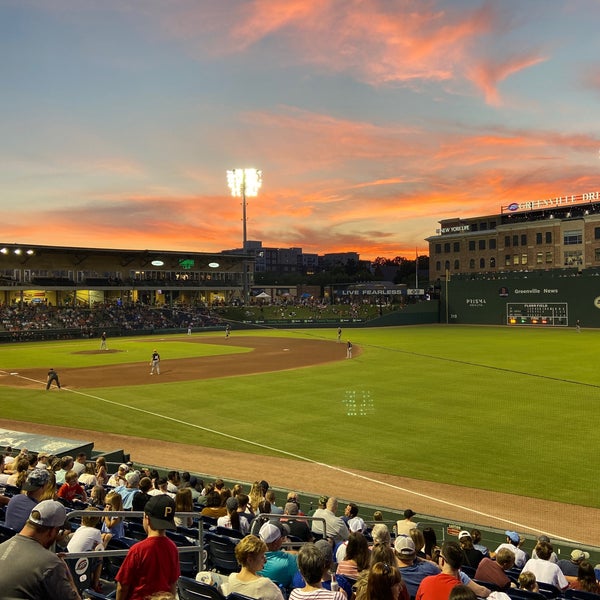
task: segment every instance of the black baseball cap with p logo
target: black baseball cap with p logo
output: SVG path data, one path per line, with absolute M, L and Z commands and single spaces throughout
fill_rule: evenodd
M 176 530 L 176 526 L 174 521 L 175 509 L 175 502 L 169 495 L 161 494 L 160 495 L 152 496 L 146 504 L 144 508 L 144 512 L 148 517 L 152 528 L 156 530 Z

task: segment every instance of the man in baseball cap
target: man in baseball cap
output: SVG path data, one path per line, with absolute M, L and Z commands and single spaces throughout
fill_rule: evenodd
M 49 470 L 35 468 L 28 474 L 27 478 L 22 487 L 26 494 L 17 494 L 13 496 L 7 504 L 5 518 L 5 525 L 18 531 L 24 526 L 32 510 L 38 503 L 49 489 L 54 487 L 54 476 Z
M 282 550 L 282 544 L 289 531 L 286 525 L 276 521 L 270 521 L 262 525 L 259 532 L 259 537 L 267 544 L 266 562 L 263 568 L 257 575 L 266 577 L 278 584 L 287 588 L 291 586 L 292 580 L 298 571 L 296 555 Z
M 0 569 L 0 586 L 3 598 L 46 598 L 50 600 L 81 600 L 70 572 L 64 561 L 48 549 L 54 544 L 66 519 L 66 512 L 62 503 L 52 500 L 44 500 L 34 507 L 21 531 L 0 545 L 0 560 L 9 560 L 10 568 L 5 566 Z
M 122 600 L 141 600 L 158 592 L 169 592 L 175 595 L 177 581 L 180 574 L 179 556 L 176 544 L 166 536 L 166 529 L 175 530 L 175 502 L 169 495 L 161 494 L 150 498 L 144 508 L 143 524 L 148 537 L 131 547 L 115 578 L 117 582 L 117 599 Z

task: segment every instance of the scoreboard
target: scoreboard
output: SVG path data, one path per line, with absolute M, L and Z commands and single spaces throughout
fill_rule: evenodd
M 568 303 L 559 302 L 551 303 L 524 302 L 524 303 L 506 303 L 507 319 L 507 325 L 513 325 L 560 326 L 568 326 Z

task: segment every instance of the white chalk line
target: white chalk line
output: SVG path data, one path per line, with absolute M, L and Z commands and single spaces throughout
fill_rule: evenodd
M 114 401 L 82 391 L 61 387 L 62 391 L 73 393 L 102 402 L 148 415 L 207 432 L 216 435 L 271 451 L 289 457 L 312 464 L 375 484 L 380 485 L 443 505 L 462 510 L 477 516 L 494 519 L 519 529 L 524 529 L 539 534 L 545 534 L 552 538 L 576 544 L 581 542 L 546 531 L 542 531 L 522 523 L 494 515 L 436 497 L 406 488 L 325 463 L 287 451 L 196 424 L 141 408 Z M 20 375 L 12 375 L 21 379 L 45 385 L 45 382 Z

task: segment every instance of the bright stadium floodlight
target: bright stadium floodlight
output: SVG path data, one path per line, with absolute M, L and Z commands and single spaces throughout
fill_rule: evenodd
M 251 169 L 233 169 L 227 171 L 227 181 L 233 197 L 242 197 L 243 243 L 243 252 L 246 252 L 247 240 L 247 230 L 246 197 L 256 197 L 262 184 L 262 170 Z M 243 294 L 244 303 L 248 302 L 249 295 L 248 274 L 248 265 L 244 262 L 244 271 L 242 276 Z
M 242 197 L 243 219 L 243 247 L 245 251 L 247 239 L 247 230 L 246 197 L 256 197 L 262 184 L 262 171 L 255 169 L 235 169 L 227 171 L 227 181 L 233 197 Z

